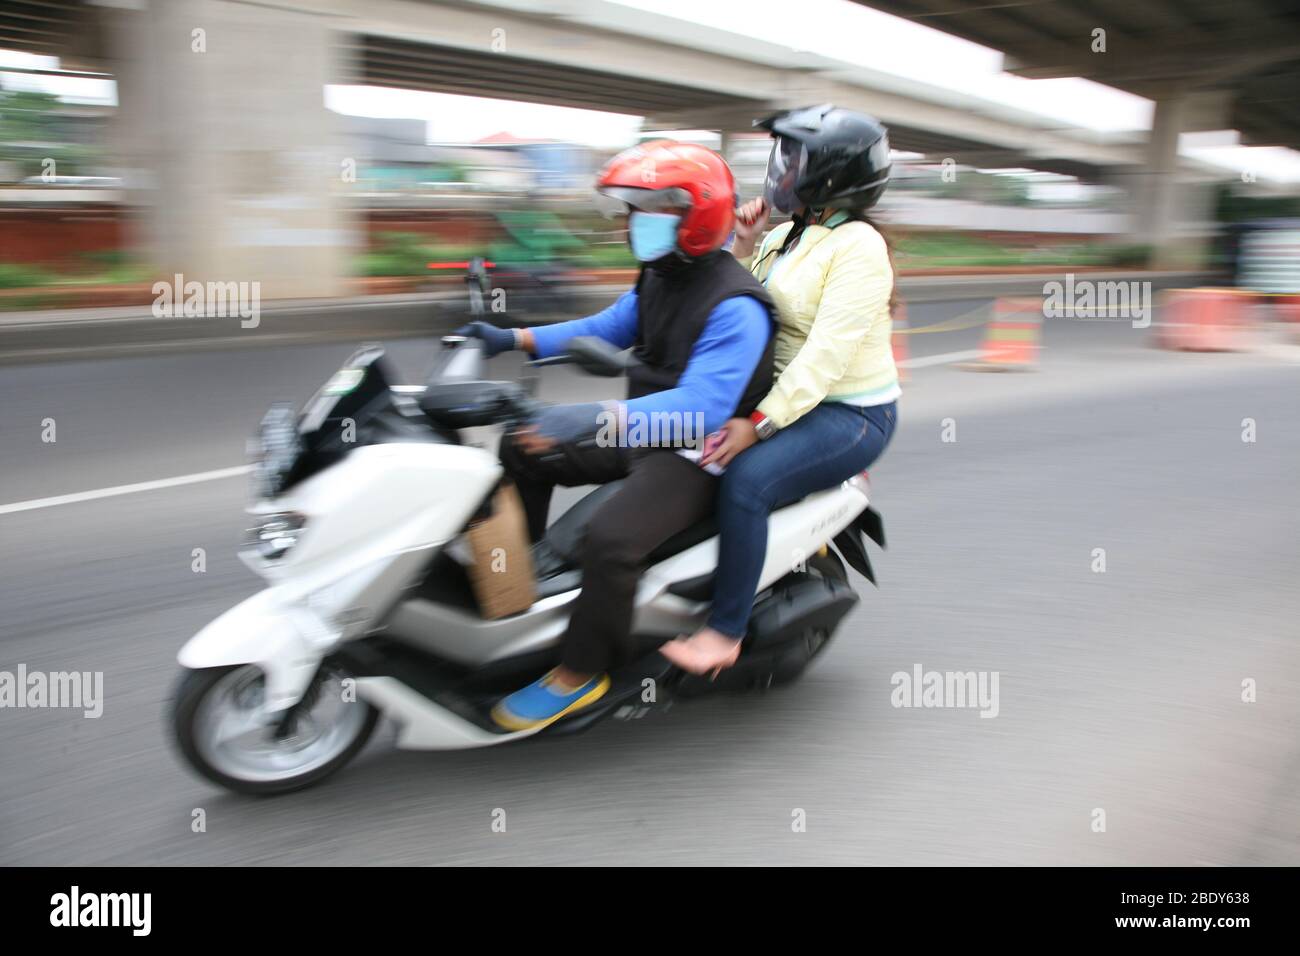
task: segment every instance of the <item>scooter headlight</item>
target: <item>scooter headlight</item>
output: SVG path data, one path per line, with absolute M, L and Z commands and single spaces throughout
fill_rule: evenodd
M 298 541 L 306 523 L 306 516 L 296 512 L 282 512 L 262 516 L 258 525 L 250 530 L 249 546 L 255 550 L 261 558 L 267 561 L 278 561 L 286 555 Z
M 296 416 L 292 407 L 287 405 L 275 405 L 267 412 L 262 421 L 257 434 L 250 443 L 249 448 L 253 466 L 252 479 L 255 498 L 273 498 L 283 491 L 290 473 L 302 454 L 302 444 L 297 428 Z

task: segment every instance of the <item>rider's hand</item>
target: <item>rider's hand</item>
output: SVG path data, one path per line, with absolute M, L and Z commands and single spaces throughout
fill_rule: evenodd
M 721 441 L 707 454 L 700 459 L 700 465 L 716 464 L 725 468 L 740 453 L 756 443 L 758 439 L 753 422 L 747 418 L 732 418 L 723 425 L 721 431 Z
M 540 455 L 552 451 L 558 444 L 552 439 L 540 434 L 535 426 L 529 426 L 514 433 L 513 438 L 516 445 L 525 453 L 531 455 Z
M 517 347 L 517 339 L 514 329 L 500 329 L 484 321 L 476 321 L 455 330 L 454 334 L 461 336 L 479 338 L 484 344 L 484 352 L 488 358 Z
M 523 435 L 533 434 L 524 441 L 536 444 L 536 439 L 550 440 L 551 444 L 576 442 L 595 438 L 604 426 L 610 423 L 607 406 L 598 402 L 547 406 L 539 412 Z M 524 444 L 526 451 L 529 444 Z
M 613 409 L 606 403 L 582 403 L 567 405 L 552 405 L 542 408 L 535 416 L 531 424 L 514 432 L 513 438 L 518 447 L 527 454 L 538 455 L 547 453 L 564 443 L 573 443 L 588 439 L 598 439 L 600 431 L 612 422 Z
M 743 204 L 735 213 L 735 231 L 736 235 L 731 252 L 737 258 L 745 258 L 752 255 L 757 240 L 767 226 L 771 210 L 764 198 L 760 197 Z

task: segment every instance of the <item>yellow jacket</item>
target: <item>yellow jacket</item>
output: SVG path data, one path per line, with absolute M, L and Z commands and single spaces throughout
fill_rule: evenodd
M 778 260 L 777 252 L 793 223 L 786 223 L 772 230 L 752 256 L 751 270 L 774 298 L 780 315 L 774 346 L 776 381 L 757 409 L 780 427 L 787 426 L 825 400 L 872 404 L 890 401 L 898 397 L 899 383 L 891 346 L 892 325 L 888 305 L 894 278 L 884 240 L 870 224 L 853 220 L 834 227 L 808 225 L 796 245 Z

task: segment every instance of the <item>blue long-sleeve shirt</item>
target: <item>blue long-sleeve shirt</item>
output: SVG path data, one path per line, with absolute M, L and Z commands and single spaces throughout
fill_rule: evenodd
M 675 387 L 625 402 L 628 411 L 648 415 L 663 413 L 702 414 L 705 433 L 715 431 L 732 416 L 763 353 L 771 332 L 771 321 L 765 307 L 753 297 L 743 295 L 727 298 L 711 310 L 686 366 Z M 535 354 L 539 359 L 560 353 L 571 339 L 580 336 L 596 336 L 622 349 L 633 346 L 637 329 L 638 295 L 631 289 L 609 307 L 589 317 L 531 329 L 536 347 Z

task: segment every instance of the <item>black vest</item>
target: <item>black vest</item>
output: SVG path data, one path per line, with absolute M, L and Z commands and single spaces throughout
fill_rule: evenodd
M 734 296 L 749 295 L 764 305 L 768 313 L 769 333 L 766 347 L 733 413 L 733 417 L 748 417 L 772 387 L 776 306 L 762 284 L 729 253 L 720 251 L 702 257 L 643 267 L 635 288 L 638 294 L 638 321 L 633 353 L 642 363 L 628 372 L 628 400 L 674 387 L 684 371 L 712 310 L 721 302 Z

